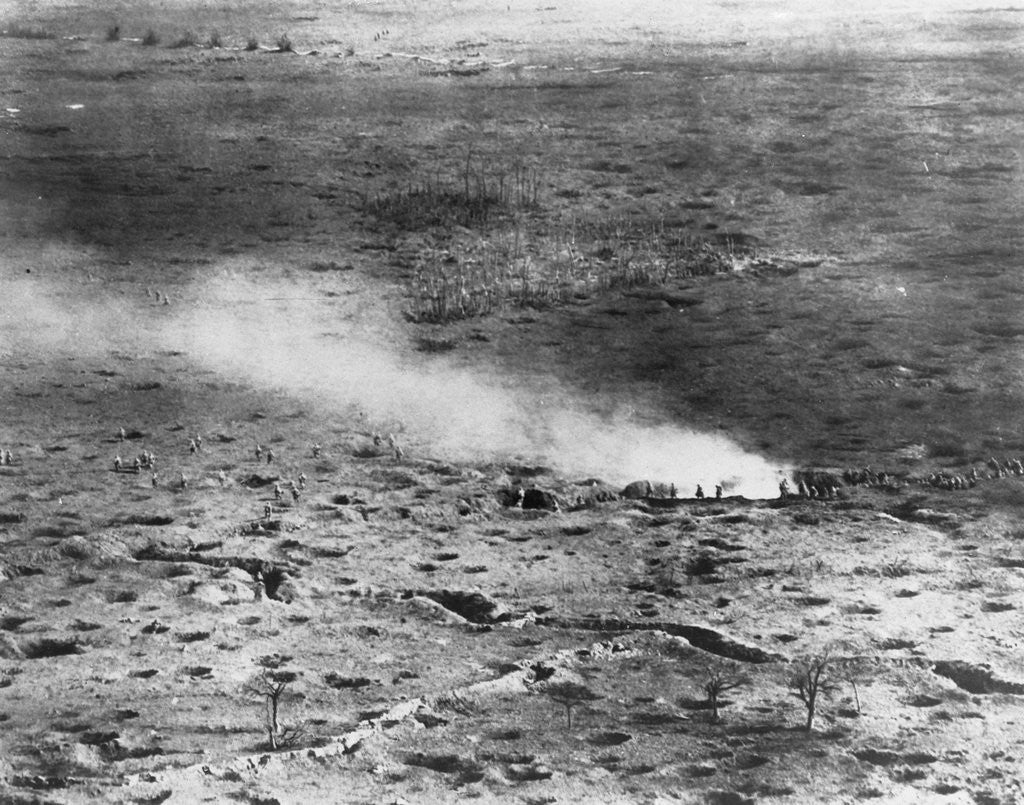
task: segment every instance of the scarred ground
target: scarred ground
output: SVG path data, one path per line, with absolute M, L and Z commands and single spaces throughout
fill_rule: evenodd
M 0 467 L 0 774 L 4 801 L 265 802 L 1014 802 L 1021 799 L 1022 477 L 995 477 L 986 460 L 1021 457 L 1019 120 L 1020 16 L 1015 10 L 872 8 L 814 13 L 791 4 L 730 4 L 686 16 L 667 3 L 640 17 L 613 6 L 475 4 L 444 11 L 415 4 L 214 8 L 177 3 L 120 10 L 10 3 L 0 40 L 0 199 L 4 303 L 0 311 L 0 445 L 13 459 Z M 567 298 L 445 323 L 415 322 L 417 277 L 440 266 L 451 274 L 520 244 L 540 277 L 585 258 L 596 278 L 633 263 L 661 266 L 673 237 L 706 240 L 728 270 L 610 289 L 579 281 Z M 460 187 L 467 163 L 493 176 L 534 171 L 538 203 L 499 206 L 485 223 L 436 225 L 379 203 L 433 182 Z M 843 486 L 835 500 L 775 500 L 779 473 L 809 466 L 839 472 L 869 465 L 892 476 L 888 487 Z M 282 725 L 301 730 L 293 746 L 269 752 L 262 701 L 246 687 L 261 671 L 296 673 L 281 702 Z M 791 680 L 827 651 L 826 686 L 811 733 Z M 677 482 L 679 499 L 619 497 L 628 481 Z M 716 723 L 705 705 L 709 668 L 733 680 Z M 965 476 L 973 466 L 983 478 L 969 490 L 918 484 L 932 473 Z M 559 511 L 515 507 L 519 487 L 554 494 Z M 692 486 L 729 479 L 724 500 L 693 500 Z M 568 719 L 557 693 L 574 683 L 587 691 Z M 244 51 L 250 36 L 270 48 L 286 32 L 296 52 Z M 158 474 L 113 470 L 152 451 Z M 371 437 L 395 433 L 401 457 Z M 202 47 L 216 28 L 225 47 Z M 170 47 L 192 30 L 196 45 Z

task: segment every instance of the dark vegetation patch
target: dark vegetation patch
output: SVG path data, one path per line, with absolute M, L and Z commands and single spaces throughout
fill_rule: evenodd
M 957 686 L 973 694 L 983 694 L 1004 693 L 1020 695 L 1024 693 L 1024 685 L 999 679 L 993 673 L 989 666 L 972 664 L 964 661 L 937 661 L 932 668 L 934 673 L 952 680 Z
M 61 656 L 80 654 L 85 653 L 87 647 L 75 638 L 66 639 L 60 638 L 44 638 L 29 642 L 22 646 L 23 654 L 29 659 L 43 659 Z

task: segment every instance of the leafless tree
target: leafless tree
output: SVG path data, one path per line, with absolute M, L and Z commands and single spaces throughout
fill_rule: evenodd
M 297 679 L 298 674 L 292 671 L 282 670 L 269 670 L 264 668 L 246 684 L 245 692 L 264 698 L 266 710 L 265 724 L 268 734 L 268 741 L 271 749 L 278 749 L 286 732 L 282 730 L 279 720 L 279 711 L 281 700 L 289 685 Z
M 834 687 L 828 682 L 827 676 L 830 660 L 829 651 L 826 650 L 820 654 L 809 658 L 802 669 L 791 681 L 792 693 L 804 703 L 807 713 L 805 729 L 808 733 L 812 730 L 819 695 L 826 693 Z
M 711 666 L 707 670 L 703 688 L 711 708 L 711 722 L 718 723 L 721 719 L 719 709 L 721 705 L 720 695 L 750 682 L 748 678 L 737 674 L 734 669 L 721 666 Z

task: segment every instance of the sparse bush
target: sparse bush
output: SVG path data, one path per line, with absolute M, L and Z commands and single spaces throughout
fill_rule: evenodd
M 198 37 L 193 31 L 187 31 L 169 47 L 174 48 L 181 48 L 194 47 L 198 42 Z
M 255 51 L 259 49 L 259 44 L 258 39 L 254 36 L 250 36 L 246 44 L 246 51 Z
M 120 27 L 116 25 L 111 27 L 107 30 L 105 38 L 107 42 L 115 42 L 120 40 Z
M 567 721 L 567 730 L 572 728 L 572 709 L 584 703 L 599 700 L 603 697 L 595 693 L 584 685 L 572 682 L 561 682 L 547 685 L 544 690 L 545 694 L 550 698 L 564 707 L 566 711 Z
M 885 563 L 881 570 L 881 576 L 888 578 L 901 578 L 909 575 L 914 571 L 907 559 L 901 558 Z
M 142 45 L 147 46 L 155 46 L 159 44 L 160 38 L 153 29 L 148 29 L 141 41 Z
M 216 30 L 211 32 L 207 41 L 207 47 L 213 49 L 219 48 L 223 47 L 222 39 L 220 33 Z
M 292 52 L 293 48 L 292 43 L 287 34 L 282 34 L 277 40 L 276 47 L 279 52 Z
M 491 314 L 511 307 L 544 308 L 563 305 L 609 290 L 665 285 L 670 279 L 712 274 L 733 269 L 732 258 L 726 250 L 694 235 L 667 235 L 657 224 L 639 225 L 633 222 L 565 222 L 561 231 L 539 235 L 525 231 L 518 220 L 507 229 L 458 250 L 440 249 L 421 253 L 410 288 L 413 303 L 408 315 L 412 321 L 441 323 Z M 535 169 L 519 166 L 506 173 L 490 172 L 467 163 L 461 184 L 433 180 L 373 199 L 365 206 L 369 213 L 407 229 L 456 226 L 483 229 L 518 212 L 538 207 L 541 177 Z M 683 306 L 695 303 L 688 297 L 666 291 L 659 297 L 670 305 Z
M 808 659 L 804 667 L 791 681 L 790 685 L 793 689 L 792 694 L 798 698 L 804 703 L 807 713 L 805 724 L 805 731 L 810 732 L 813 728 L 813 722 L 815 715 L 819 696 L 832 690 L 833 686 L 828 683 L 826 676 L 830 660 L 829 653 L 826 649 L 822 654 Z

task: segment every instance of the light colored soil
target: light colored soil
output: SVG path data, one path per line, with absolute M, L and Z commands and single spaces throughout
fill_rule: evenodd
M 0 24 L 0 252 L 0 445 L 14 460 L 0 467 L 0 800 L 15 802 L 900 802 L 1020 802 L 1024 477 L 992 477 L 985 461 L 1022 456 L 1020 343 L 1020 14 L 953 3 L 820 10 L 820 4 L 722 3 L 681 15 L 678 4 L 580 3 L 516 3 L 209 6 L 172 2 L 112 11 L 89 4 L 9 3 Z M 669 236 L 756 244 L 727 257 L 731 271 L 571 296 L 565 304 L 515 307 L 444 324 L 413 321 L 416 272 L 470 262 L 520 240 L 537 270 L 552 270 L 578 247 L 603 266 L 650 257 Z M 484 226 L 432 225 L 368 211 L 430 181 L 459 186 L 467 160 L 496 176 L 526 166 L 539 178 L 538 205 L 497 212 Z M 843 485 L 835 499 L 776 500 L 778 480 L 802 467 L 842 471 L 869 465 L 892 476 L 890 486 Z M 246 688 L 262 670 L 297 673 L 281 702 L 282 723 L 303 730 L 293 747 L 267 749 L 263 701 Z M 811 732 L 792 680 L 827 651 L 826 685 Z M 709 668 L 736 682 L 713 722 L 704 699 Z M 614 495 L 639 479 L 677 486 L 678 499 Z M 983 477 L 973 488 L 945 490 L 921 481 L 933 473 L 964 477 L 973 466 Z M 559 511 L 516 508 L 517 488 L 557 495 Z M 157 475 L 113 470 L 145 450 L 157 455 Z M 269 46 L 286 32 L 298 54 L 242 50 L 250 35 Z M 559 685 L 588 689 L 568 725 Z M 189 30 L 203 44 L 218 29 L 226 47 L 167 47 Z M 723 501 L 689 498 L 722 482 Z M 44 29 L 57 38 L 27 38 L 14 27 Z M 401 457 L 372 436 L 396 434 Z M 154 48 L 137 41 L 151 28 L 162 38 Z M 307 476 L 297 502 L 287 484 Z

